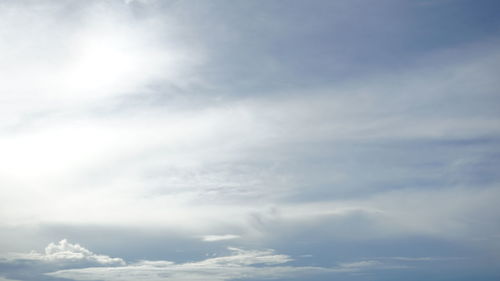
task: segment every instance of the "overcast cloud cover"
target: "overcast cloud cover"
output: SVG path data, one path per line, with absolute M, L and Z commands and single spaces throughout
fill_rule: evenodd
M 372 280 L 500 280 L 500 78 L 500 3 L 495 0 L 381 0 L 295 1 L 262 0 L 168 1 L 151 0 L 55 1 L 0 1 L 0 281 L 32 281 L 83 280 L 126 281 L 327 280 L 367 281 Z

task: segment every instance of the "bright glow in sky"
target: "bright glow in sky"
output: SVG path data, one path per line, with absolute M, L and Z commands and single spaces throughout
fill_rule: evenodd
M 498 71 L 500 64 L 500 4 L 491 0 L 468 1 L 382 0 L 375 5 L 366 0 L 314 1 L 188 1 L 124 0 L 84 1 L 0 1 L 0 281 L 80 280 L 217 281 L 242 280 L 500 280 L 500 225 L 498 221 L 500 193 L 500 103 Z

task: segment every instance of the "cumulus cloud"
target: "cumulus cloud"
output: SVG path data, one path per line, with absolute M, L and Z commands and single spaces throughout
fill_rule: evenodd
M 78 244 L 73 244 L 64 239 L 56 243 L 50 243 L 45 249 L 45 253 L 39 253 L 35 251 L 25 254 L 20 253 L 14 254 L 10 254 L 8 257 L 12 260 L 25 260 L 38 261 L 59 264 L 76 264 L 93 265 L 112 266 L 125 265 L 125 261 L 120 258 L 114 258 L 104 255 L 96 254 Z

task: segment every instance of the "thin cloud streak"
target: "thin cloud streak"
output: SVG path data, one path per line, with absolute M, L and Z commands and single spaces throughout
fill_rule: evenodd
M 202 241 L 207 242 L 214 242 L 219 241 L 237 239 L 241 237 L 238 235 L 230 234 L 226 234 L 224 235 L 207 235 L 202 237 Z

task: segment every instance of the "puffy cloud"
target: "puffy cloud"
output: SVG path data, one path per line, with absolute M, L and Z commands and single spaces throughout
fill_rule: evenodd
M 50 243 L 45 249 L 45 253 L 40 253 L 33 251 L 27 254 L 22 254 L 18 253 L 9 255 L 9 258 L 13 260 L 24 260 L 39 261 L 63 265 L 68 264 L 82 264 L 88 266 L 93 265 L 112 266 L 125 265 L 125 261 L 120 258 L 114 258 L 104 255 L 96 254 L 78 244 L 69 243 L 65 238 L 57 243 Z

